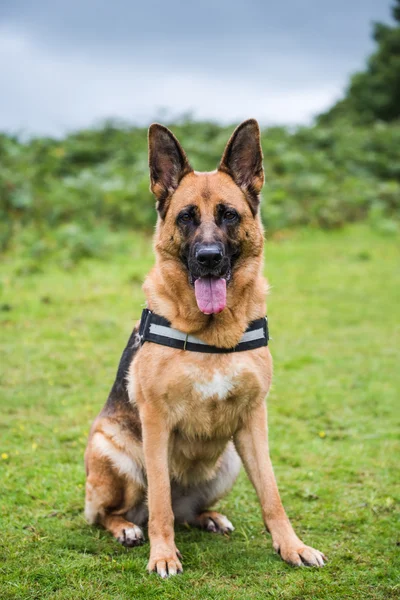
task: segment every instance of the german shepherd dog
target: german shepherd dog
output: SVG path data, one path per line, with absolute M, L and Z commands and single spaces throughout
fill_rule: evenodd
M 149 160 L 151 189 L 157 200 L 158 219 L 154 245 L 156 261 L 143 286 L 149 311 L 167 320 L 171 327 L 219 350 L 215 353 L 190 351 L 143 341 L 136 326 L 122 356 L 115 382 L 104 407 L 92 426 L 85 455 L 87 479 L 85 513 L 88 522 L 101 524 L 124 546 L 136 546 L 144 541 L 141 526 L 147 522 L 150 547 L 149 572 L 155 571 L 163 578 L 182 572 L 181 556 L 174 542 L 174 519 L 213 532 L 228 533 L 235 529 L 227 518 L 211 509 L 233 486 L 242 462 L 259 498 L 264 522 L 272 537 L 273 548 L 291 565 L 323 566 L 326 559 L 321 552 L 305 545 L 295 533 L 282 505 L 269 456 L 266 398 L 272 379 L 272 359 L 267 345 L 241 352 L 233 352 L 250 323 L 265 316 L 267 286 L 262 274 L 264 237 L 259 213 L 260 193 L 264 181 L 263 160 L 258 123 L 250 118 L 236 129 L 228 142 L 218 169 L 212 172 L 194 172 L 177 138 L 165 127 L 154 123 L 149 130 Z

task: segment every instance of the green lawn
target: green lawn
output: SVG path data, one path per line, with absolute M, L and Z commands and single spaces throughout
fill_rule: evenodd
M 255 495 L 244 474 L 220 507 L 237 527 L 230 539 L 191 529 L 177 528 L 177 544 L 184 557 L 184 575 L 165 581 L 145 573 L 149 545 L 128 550 L 117 544 L 105 531 L 87 526 L 83 517 L 84 485 L 83 453 L 90 423 L 104 402 L 114 376 L 119 357 L 142 304 L 141 280 L 153 261 L 149 241 L 135 233 L 123 240 L 127 252 L 114 253 L 109 260 L 88 260 L 71 271 L 48 266 L 43 273 L 23 275 L 20 259 L 9 257 L 2 263 L 0 313 L 1 319 L 0 520 L 0 599 L 98 599 L 166 598 L 170 599 L 347 598 L 400 598 L 399 465 L 399 395 L 400 383 L 399 348 L 400 254 L 396 238 L 377 234 L 362 225 L 335 232 L 297 231 L 266 243 L 267 272 L 272 287 L 268 310 L 272 337 L 271 348 L 275 362 L 274 384 L 269 399 L 270 433 L 272 456 L 285 507 L 303 541 L 320 549 L 331 559 L 325 569 L 292 569 L 274 554 L 268 535 L 264 532 Z

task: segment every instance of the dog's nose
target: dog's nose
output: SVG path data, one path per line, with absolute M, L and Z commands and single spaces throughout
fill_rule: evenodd
M 215 244 L 211 244 L 213 245 L 203 246 L 198 249 L 196 253 L 196 259 L 200 265 L 207 268 L 212 269 L 218 266 L 222 262 L 223 254 L 221 248 Z

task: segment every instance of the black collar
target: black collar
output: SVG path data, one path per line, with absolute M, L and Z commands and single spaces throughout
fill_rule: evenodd
M 249 350 L 268 345 L 269 336 L 268 329 L 267 316 L 251 322 L 246 331 L 243 335 L 238 345 L 230 349 L 209 345 L 194 336 L 185 333 L 171 327 L 169 321 L 163 317 L 151 312 L 148 308 L 143 310 L 139 328 L 139 333 L 142 345 L 145 342 L 151 342 L 170 347 L 194 352 L 213 353 L 228 353 Z

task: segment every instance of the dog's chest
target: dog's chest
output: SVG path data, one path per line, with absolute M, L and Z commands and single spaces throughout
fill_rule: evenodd
M 256 365 L 249 356 L 233 356 L 197 358 L 188 357 L 186 361 L 177 368 L 179 374 L 170 381 L 167 389 L 169 410 L 176 415 L 180 428 L 189 434 L 211 436 L 230 436 L 235 431 L 242 416 L 263 393 L 263 382 Z
M 193 381 L 192 382 L 193 388 L 192 393 L 199 402 L 206 402 L 213 400 L 224 402 L 240 385 L 240 380 L 241 368 L 227 370 L 217 369 L 211 373 L 205 374 L 199 372 L 197 378 L 194 373 L 192 376 Z
M 180 352 L 152 344 L 143 347 L 134 366 L 134 383 L 141 388 L 144 399 L 157 406 L 165 414 L 170 426 L 190 436 L 224 437 L 232 435 L 237 428 L 243 414 L 249 412 L 253 404 L 257 403 L 267 394 L 271 377 L 270 358 L 267 348 L 242 353 L 221 355 L 189 352 Z M 140 401 L 140 395 L 130 394 L 132 401 L 134 396 Z

